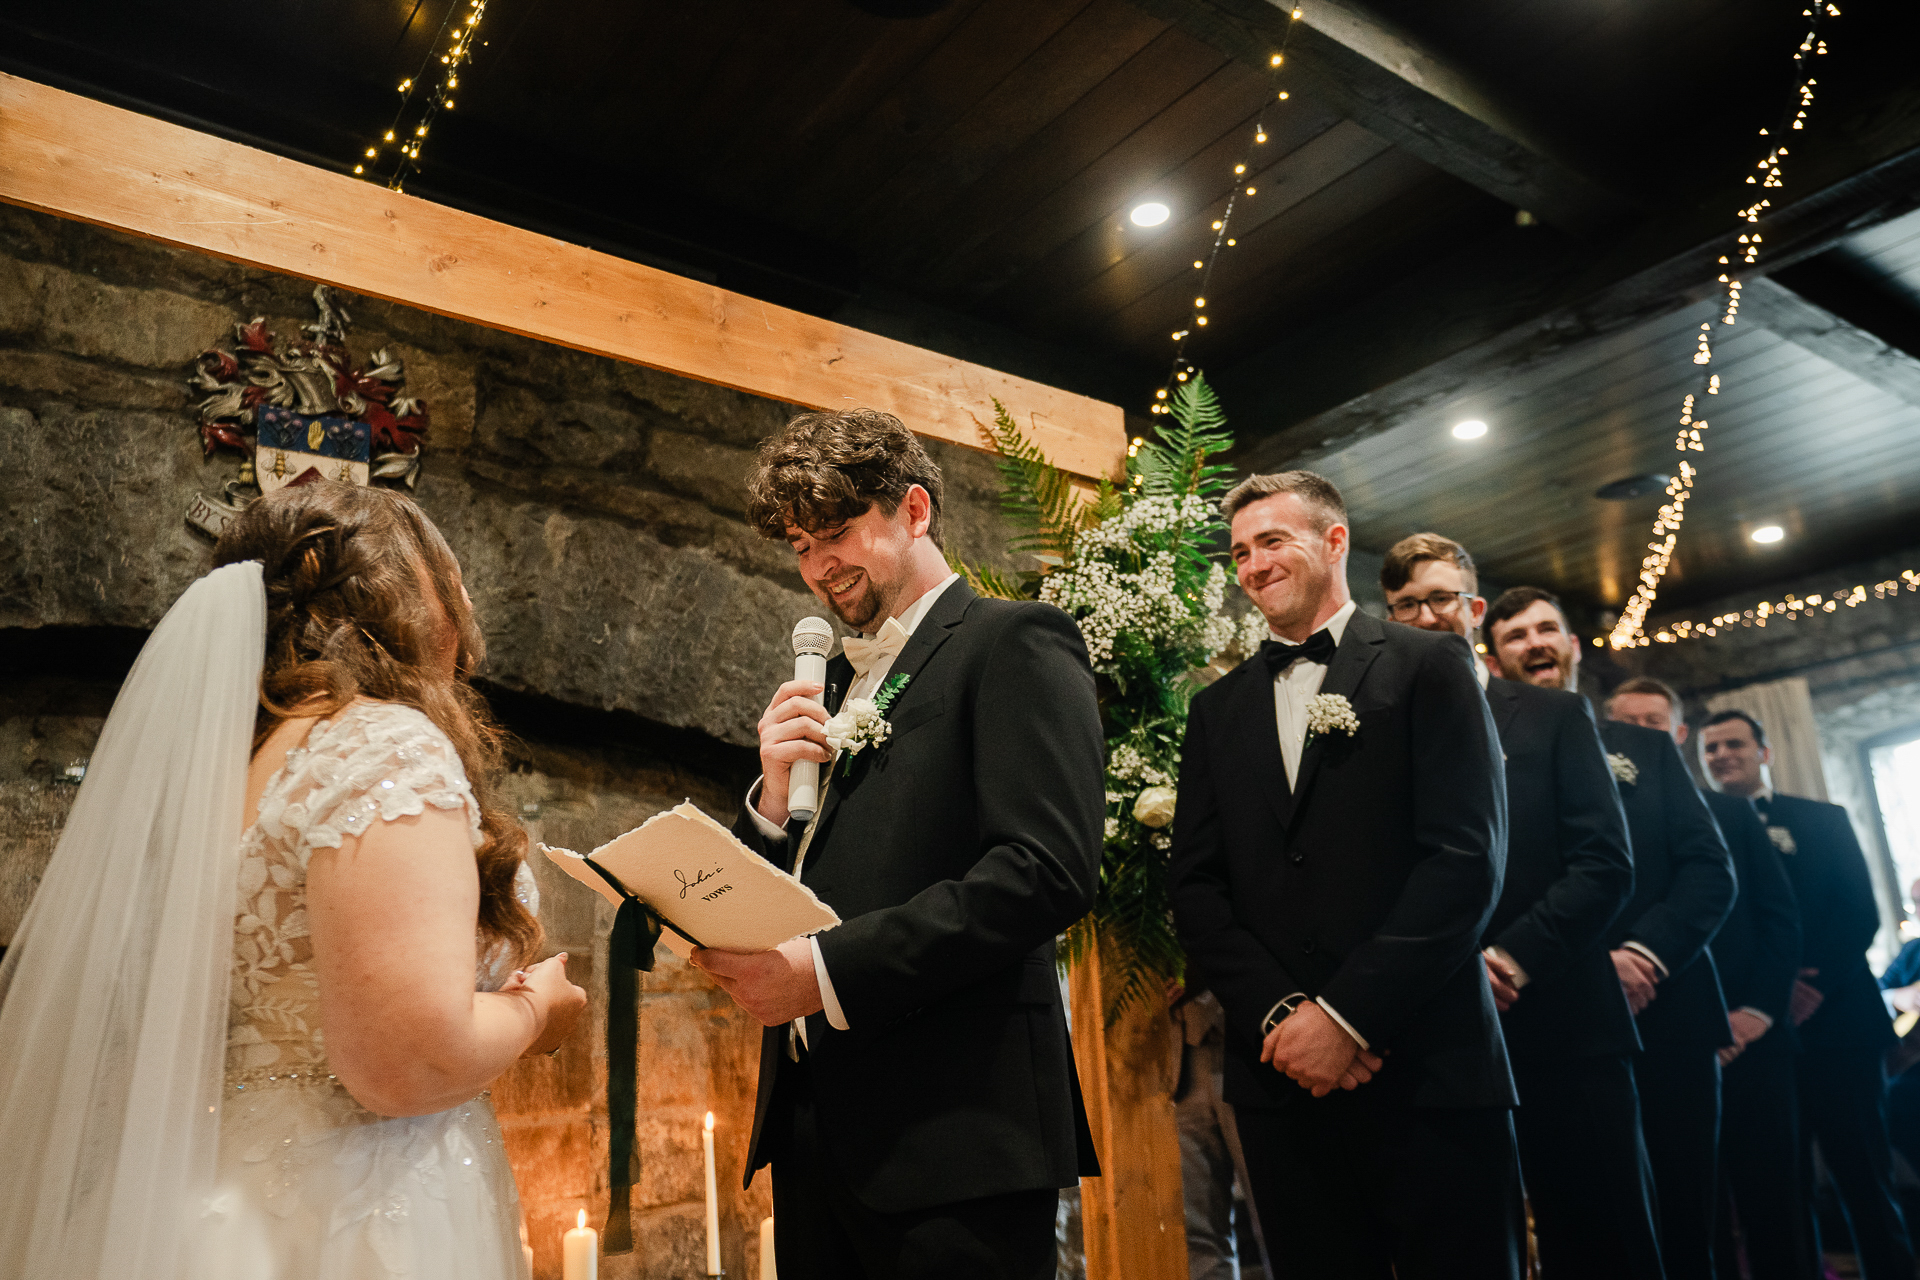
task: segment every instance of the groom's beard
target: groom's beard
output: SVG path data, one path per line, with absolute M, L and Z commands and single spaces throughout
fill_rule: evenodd
M 829 608 L 846 626 L 865 635 L 875 628 L 887 617 L 882 598 L 870 572 L 865 574 L 859 590 L 850 598 L 843 602 L 828 595 L 826 602 Z

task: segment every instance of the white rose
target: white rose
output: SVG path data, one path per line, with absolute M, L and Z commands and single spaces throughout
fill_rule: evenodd
M 1153 786 L 1145 789 L 1138 795 L 1133 811 L 1134 819 L 1151 828 L 1163 828 L 1173 820 L 1177 794 L 1174 788 L 1166 786 Z
M 861 732 L 880 718 L 876 705 L 870 699 L 856 698 L 847 701 L 839 712 L 829 718 L 824 727 L 824 734 L 833 750 L 857 753 L 866 743 Z

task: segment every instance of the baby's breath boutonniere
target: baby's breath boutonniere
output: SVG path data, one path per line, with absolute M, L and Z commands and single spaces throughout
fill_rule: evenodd
M 872 699 L 851 698 L 827 721 L 824 730 L 829 746 L 844 755 L 843 776 L 851 770 L 853 757 L 870 745 L 877 747 L 888 739 L 892 727 L 885 717 L 887 711 L 908 683 L 910 675 L 904 673 L 888 677 Z
M 1613 775 L 1619 783 L 1631 786 L 1637 784 L 1639 769 L 1633 760 L 1621 753 L 1608 753 L 1607 759 Z
M 1308 699 L 1306 706 L 1307 724 L 1306 742 L 1310 743 L 1316 735 L 1343 733 L 1350 737 L 1356 734 L 1360 725 L 1349 701 L 1343 694 L 1317 694 Z

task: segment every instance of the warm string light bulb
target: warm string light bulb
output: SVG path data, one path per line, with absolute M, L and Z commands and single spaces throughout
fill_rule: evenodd
M 458 19 L 450 12 L 433 44 L 438 45 L 443 37 L 448 41 L 437 61 L 447 69 L 427 100 L 419 118 L 414 124 L 411 135 L 394 147 L 397 160 L 386 184 L 397 192 L 420 157 L 420 140 L 429 135 L 432 122 L 440 110 L 455 110 L 456 104 L 451 92 L 459 85 L 458 71 L 461 64 L 471 59 L 478 28 L 485 13 L 487 0 L 469 0 L 469 12 Z M 420 74 L 400 80 L 396 90 L 403 96 L 392 125 L 383 134 L 381 144 L 395 144 L 397 129 L 413 109 L 421 82 Z M 377 167 L 381 146 L 367 148 L 364 161 L 355 165 L 353 171 L 356 176 L 368 176 L 369 160 Z M 431 44 L 421 71 L 431 64 L 434 57 Z
M 1635 590 L 1607 638 L 1615 650 L 1718 633 L 1717 629 L 1732 624 L 1733 615 L 1725 615 L 1706 624 L 1683 622 L 1664 627 L 1651 638 L 1643 628 L 1674 555 L 1697 470 L 1683 457 L 1652 527 Z M 1684 399 L 1674 446 L 1681 454 L 1704 453 L 1708 420 L 1695 416 L 1699 398 L 1690 392 Z M 1771 145 L 1744 182 L 1771 190 L 1784 186 L 1783 163 L 1790 153 L 1785 145 Z M 1821 17 L 1839 17 L 1835 4 L 1802 11 L 1812 24 L 1793 56 L 1796 68 L 1803 68 L 1807 58 L 1827 52 L 1817 30 Z M 1735 325 L 1744 283 L 1728 269 L 1717 277 L 1726 290 L 1719 323 Z M 1807 119 L 1817 81 L 1811 75 L 1795 86 L 1789 128 L 1800 131 Z M 1736 252 L 1743 267 L 1758 261 L 1764 237 L 1757 229 L 1738 234 Z M 1712 363 L 1712 323 L 1700 324 L 1692 363 L 1703 367 Z M 1772 203 L 1764 196 L 1736 212 L 1741 224 L 1755 225 Z M 1740 618 L 1741 625 L 1765 625 L 1766 618 L 1783 610 L 1764 602 Z M 1720 395 L 1721 375 L 1707 374 L 1703 394 Z M 1863 587 L 1848 596 L 1849 604 L 1865 598 Z M 1727 254 L 1717 259 L 1722 267 L 1734 266 Z M 1827 613 L 1837 607 L 1830 597 L 1823 606 Z M 1770 129 L 1759 128 L 1759 137 L 1771 139 Z M 1908 585 L 1908 590 L 1920 589 L 1920 581 Z

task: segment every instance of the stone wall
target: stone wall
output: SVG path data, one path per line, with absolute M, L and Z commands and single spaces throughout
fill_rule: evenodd
M 744 524 L 742 478 L 755 446 L 791 413 L 787 406 L 371 300 L 347 297 L 357 358 L 385 345 L 406 360 L 409 392 L 428 400 L 434 422 L 418 498 L 458 553 L 490 647 L 484 687 L 520 743 L 506 792 L 538 840 L 587 851 L 685 798 L 725 817 L 753 774 L 753 727 L 768 693 L 792 668 L 786 636 L 795 618 L 818 611 L 782 546 L 764 542 Z M 0 946 L 7 942 L 52 850 L 74 791 L 58 778 L 89 751 L 142 634 L 209 563 L 210 544 L 182 520 L 194 494 L 213 494 L 238 471 L 237 457 L 203 459 L 185 381 L 196 355 L 257 313 L 282 333 L 314 317 L 309 284 L 0 205 L 0 597 Z M 659 969 L 645 977 L 640 1042 L 640 1183 L 634 1196 L 637 1251 L 602 1263 L 610 1280 L 702 1273 L 700 1119 L 716 1111 L 725 1266 L 743 1280 L 758 1274 L 758 1222 L 770 1211 L 766 1181 L 740 1192 L 759 1031 L 712 983 L 663 952 Z M 520 1064 L 493 1091 L 519 1178 L 540 1277 L 559 1276 L 559 1235 L 583 1207 L 596 1226 L 606 1213 L 605 905 L 574 883 L 538 866 L 548 939 L 596 995 L 589 1022 L 554 1058 Z M 948 547 L 968 558 L 1007 564 L 990 458 L 931 442 L 946 475 Z

